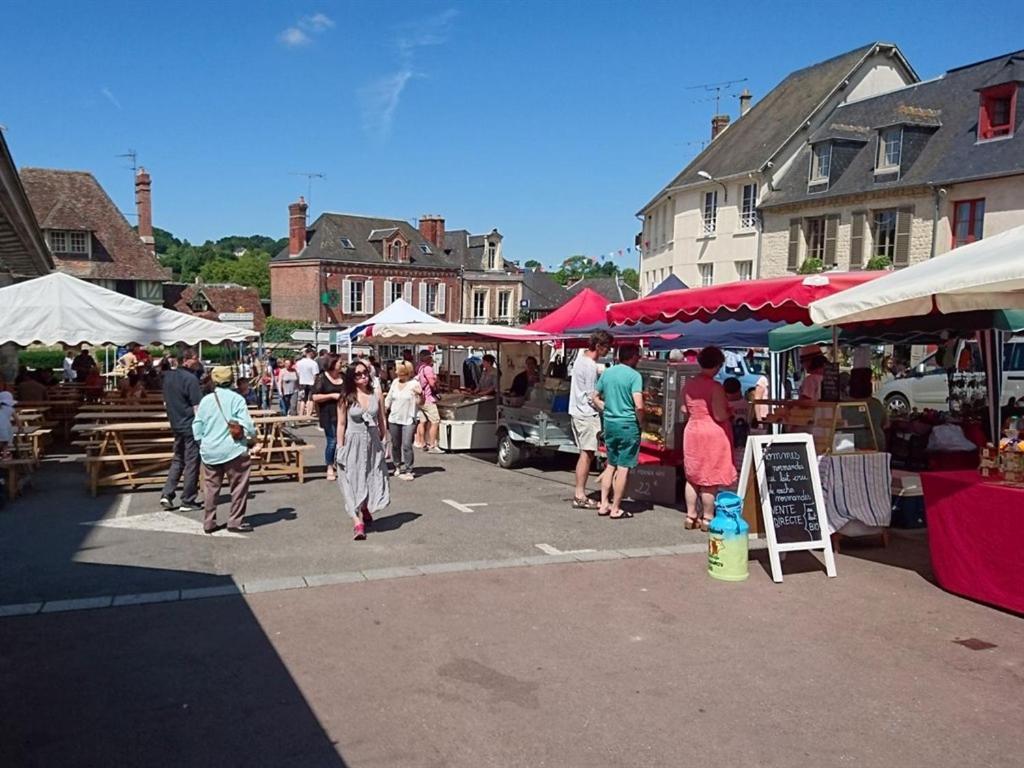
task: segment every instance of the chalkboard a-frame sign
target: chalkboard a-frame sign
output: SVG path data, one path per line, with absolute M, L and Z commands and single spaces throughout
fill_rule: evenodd
M 828 577 L 834 577 L 836 573 L 834 557 L 829 539 L 826 515 L 816 454 L 812 436 L 805 434 L 750 436 L 746 445 L 739 488 L 749 488 L 750 472 L 756 475 L 773 579 L 776 583 L 783 581 L 780 552 L 822 549 Z

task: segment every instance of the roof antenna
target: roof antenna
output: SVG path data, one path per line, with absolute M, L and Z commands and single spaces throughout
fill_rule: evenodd
M 307 192 L 305 198 L 307 204 L 311 209 L 312 194 L 311 196 L 312 180 L 315 178 L 323 180 L 327 177 L 324 173 L 314 172 L 289 172 L 289 175 L 298 176 L 305 176 L 307 179 Z
M 129 148 L 126 153 L 115 155 L 118 158 L 128 158 L 130 161 L 130 165 L 126 167 L 132 171 L 133 183 L 138 170 L 137 159 L 138 153 L 133 149 Z M 128 212 L 122 211 L 122 215 L 129 217 L 137 217 L 137 212 Z
M 700 84 L 685 88 L 688 90 L 694 90 L 701 89 L 707 92 L 714 92 L 715 110 L 715 115 L 719 114 L 720 104 L 720 100 L 722 91 L 734 85 L 748 81 L 748 78 L 745 78 L 715 83 Z

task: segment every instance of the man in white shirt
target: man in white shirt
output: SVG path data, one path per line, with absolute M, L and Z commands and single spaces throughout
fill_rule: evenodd
M 312 392 L 317 376 L 321 372 L 315 357 L 316 352 L 312 349 L 307 349 L 305 353 L 295 366 L 298 378 L 299 396 L 299 415 L 304 416 L 313 415 L 313 407 Z
M 75 357 L 75 353 L 72 348 L 68 348 L 65 353 L 65 357 L 63 361 L 63 374 L 65 382 L 76 382 L 77 374 L 73 366 Z
M 605 331 L 597 331 L 590 336 L 587 350 L 576 357 L 571 377 L 569 409 L 574 437 L 580 452 L 575 473 L 575 490 L 573 502 L 573 508 L 595 509 L 599 506 L 587 496 L 586 485 L 590 469 L 598 448 L 598 436 L 601 426 L 599 413 L 593 403 L 598 377 L 597 359 L 608 354 L 613 342 L 611 335 Z

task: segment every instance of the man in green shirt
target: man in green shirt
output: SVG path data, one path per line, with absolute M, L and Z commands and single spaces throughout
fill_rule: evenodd
M 603 415 L 603 428 L 608 464 L 601 478 L 601 500 L 598 514 L 616 519 L 632 517 L 631 513 L 622 510 L 620 506 L 627 482 L 629 469 L 637 466 L 640 443 L 640 425 L 643 420 L 642 378 L 635 368 L 639 359 L 639 349 L 636 345 L 628 344 L 620 347 L 618 351 L 619 364 L 608 369 L 598 378 L 594 403 Z M 609 494 L 612 498 L 609 506 Z

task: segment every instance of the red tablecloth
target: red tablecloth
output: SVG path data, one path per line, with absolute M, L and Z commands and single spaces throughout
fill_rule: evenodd
M 932 567 L 938 583 L 949 591 L 1006 609 L 1024 614 L 1024 489 L 984 481 L 976 471 L 921 472 Z

